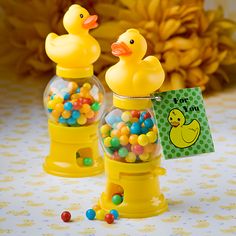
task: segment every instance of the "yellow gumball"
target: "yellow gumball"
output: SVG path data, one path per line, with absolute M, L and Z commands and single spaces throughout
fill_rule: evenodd
M 92 89 L 91 88 L 91 85 L 88 83 L 84 83 L 83 85 L 83 89 L 84 88 L 88 90 Z
M 131 112 L 127 111 L 126 111 L 122 113 L 121 117 L 122 121 L 126 122 L 130 121 L 130 120 L 132 117 Z
M 111 128 L 108 124 L 104 124 L 106 125 L 102 125 L 100 129 L 101 134 L 108 134 Z
M 139 155 L 140 160 L 145 161 L 143 162 L 148 161 L 149 157 L 150 159 L 150 154 L 148 153 L 144 153 Z
M 79 118 L 77 119 L 77 123 L 80 125 L 82 125 L 86 124 L 87 120 L 88 119 L 84 116 L 86 115 L 81 114 Z
M 138 136 L 138 140 L 137 140 L 139 145 L 144 146 L 146 146 L 149 142 L 148 137 L 144 134 L 142 134 Z
M 132 163 L 136 161 L 136 156 L 133 152 L 129 152 L 125 159 L 127 161 L 125 162 L 129 162 Z
M 113 138 L 109 137 L 107 137 L 102 141 L 104 142 L 104 146 L 107 147 L 111 147 L 111 139 Z
M 146 135 L 150 143 L 154 143 L 157 139 L 157 136 L 155 132 L 153 131 L 149 131 Z
M 54 100 L 50 100 L 49 102 L 48 100 L 47 107 L 49 109 L 54 109 L 56 105 L 56 102 Z
M 102 209 L 101 209 L 97 211 L 96 212 L 96 219 L 100 220 L 104 220 L 106 213 L 106 211 Z
M 129 143 L 133 145 L 133 144 L 137 144 L 138 135 L 134 134 L 133 134 L 131 135 L 130 135 L 129 139 Z
M 57 95 L 55 96 L 54 96 L 53 100 L 56 104 L 61 103 L 65 100 L 61 97 L 62 96 Z
M 124 146 L 125 146 L 129 143 L 129 139 L 127 135 L 121 135 L 120 138 L 120 144 Z

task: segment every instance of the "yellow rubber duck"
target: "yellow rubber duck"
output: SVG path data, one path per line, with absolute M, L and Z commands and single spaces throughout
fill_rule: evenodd
M 184 115 L 180 110 L 175 108 L 170 111 L 169 115 L 168 120 L 172 127 L 170 131 L 170 139 L 171 141 L 176 147 L 181 148 L 186 148 L 192 146 L 197 140 L 199 136 L 200 132 L 200 125 L 198 121 L 196 120 L 192 120 L 189 124 L 185 124 L 186 119 Z
M 90 15 L 87 10 L 83 8 L 77 4 L 73 4 L 68 10 L 65 14 L 63 20 L 64 26 L 68 33 L 64 35 L 58 36 L 57 34 L 53 33 L 48 34 L 45 45 L 46 52 L 50 59 L 57 63 L 57 67 L 62 68 L 75 68 L 88 67 L 95 62 L 98 58 L 100 54 L 100 47 L 97 41 L 89 34 L 89 30 L 98 26 L 97 19 L 97 15 Z
M 147 49 L 147 45 L 146 41 L 139 31 L 135 29 L 129 29 L 120 36 L 117 42 L 113 43 L 111 47 L 113 55 L 119 57 L 119 62 L 109 68 L 106 74 L 105 78 L 108 85 L 114 93 L 124 96 L 131 96 L 136 97 L 143 96 L 147 96 L 154 91 L 160 88 L 164 80 L 164 72 L 160 63 L 158 59 L 153 56 L 149 56 L 143 59 Z

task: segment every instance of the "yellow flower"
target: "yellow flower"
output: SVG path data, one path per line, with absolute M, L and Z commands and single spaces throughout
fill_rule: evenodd
M 16 73 L 23 76 L 28 76 L 33 78 L 37 77 L 41 79 L 44 77 L 49 78 L 54 74 L 54 65 L 46 55 L 44 47 L 45 38 L 49 32 L 54 32 L 62 35 L 65 31 L 62 22 L 63 15 L 70 5 L 74 3 L 85 5 L 86 8 L 89 8 L 90 1 L 74 0 L 17 0 L 0 1 L 0 45 L 1 43 L 0 52 L 0 66 L 3 67 L 3 66 L 9 70 L 15 70 Z
M 110 44 L 115 41 L 119 35 L 129 28 L 137 28 L 144 35 L 148 42 L 148 53 L 157 56 L 161 62 L 166 72 L 166 80 L 161 90 L 175 89 L 187 87 L 200 86 L 203 90 L 209 87 L 220 90 L 222 83 L 230 81 L 224 67 L 236 63 L 236 45 L 232 38 L 232 33 L 235 28 L 235 22 L 223 18 L 222 8 L 210 11 L 204 11 L 203 0 L 99 0 L 90 1 L 76 0 L 9 0 L 0 2 L 0 66 L 14 71 L 19 75 L 37 78 L 50 78 L 55 72 L 53 63 L 46 56 L 44 45 L 46 35 L 51 31 L 62 35 L 65 31 L 62 24 L 63 15 L 70 5 L 77 3 L 83 5 L 91 14 L 95 11 L 99 16 L 100 26 L 92 32 L 102 46 L 101 58 L 95 63 L 95 72 L 104 83 L 104 74 L 108 67 L 115 63 L 117 59 L 111 55 Z
M 177 89 L 187 87 L 199 86 L 203 90 L 209 87 L 216 89 L 221 88 L 221 82 L 224 81 L 228 82 L 228 77 L 224 69 L 224 65 L 230 65 L 236 62 L 236 45 L 231 36 L 236 24 L 232 21 L 223 18 L 223 14 L 222 9 L 207 11 L 204 10 L 202 0 L 195 0 L 191 1 L 185 0 L 132 0 L 104 1 L 100 0 L 95 5 L 95 9 L 102 19 L 102 25 L 92 33 L 97 37 L 102 47 L 102 54 L 99 62 L 94 66 L 99 73 L 100 70 L 100 77 L 103 78 L 107 67 L 115 63 L 115 59 L 110 52 L 110 44 L 116 40 L 120 33 L 129 28 L 136 28 L 144 35 L 148 42 L 148 53 L 157 56 L 161 62 L 166 73 L 166 80 L 161 90 Z

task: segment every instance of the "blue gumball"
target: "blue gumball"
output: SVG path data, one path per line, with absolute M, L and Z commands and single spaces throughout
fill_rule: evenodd
M 149 129 L 153 127 L 154 124 L 151 118 L 149 118 L 145 120 L 144 123 L 145 127 L 149 128 Z
M 117 210 L 113 209 L 111 211 L 110 209 L 110 214 L 112 214 L 116 220 L 117 219 L 119 218 L 119 214 Z
M 139 122 L 136 122 L 132 124 L 130 128 L 130 132 L 131 134 L 135 134 L 139 135 L 141 132 L 141 127 Z
M 78 119 L 80 116 L 80 112 L 76 110 L 73 110 L 72 112 L 72 116 L 74 119 Z
M 66 119 L 65 119 L 61 116 L 60 115 L 59 122 L 59 123 L 64 124 L 66 123 Z
M 93 220 L 95 218 L 96 214 L 96 212 L 92 209 L 88 209 L 86 212 L 86 216 L 89 220 Z
M 68 120 L 67 118 L 67 122 L 69 125 L 73 125 L 76 124 L 76 119 L 72 117 L 71 116 Z
M 64 109 L 69 111 L 72 110 L 73 106 L 74 105 L 70 102 L 66 102 L 64 105 Z
M 68 100 L 70 97 L 70 92 L 69 94 L 68 92 L 64 94 L 64 100 Z
M 148 133 L 149 132 L 149 128 L 145 126 L 143 127 L 141 127 L 141 133 L 144 134 Z

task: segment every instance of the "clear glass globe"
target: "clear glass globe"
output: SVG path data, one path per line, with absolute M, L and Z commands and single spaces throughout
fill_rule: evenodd
M 104 96 L 104 91 L 103 87 L 97 78 L 94 76 L 86 78 L 70 79 L 66 79 L 56 76 L 54 76 L 48 84 L 45 90 L 44 95 L 44 105 L 48 119 L 56 124 L 65 126 L 70 127 L 76 127 L 89 125 L 96 122 L 100 119 L 105 107 Z
M 151 109 L 143 110 L 125 110 L 113 107 L 108 113 L 104 115 L 100 123 L 100 130 L 99 128 L 100 138 L 104 151 L 109 158 L 113 160 L 122 162 L 131 163 L 138 163 L 150 161 L 154 159 L 159 157 L 161 152 L 161 146 L 158 139 L 158 132 L 157 128 L 155 124 L 155 119 L 153 113 Z

